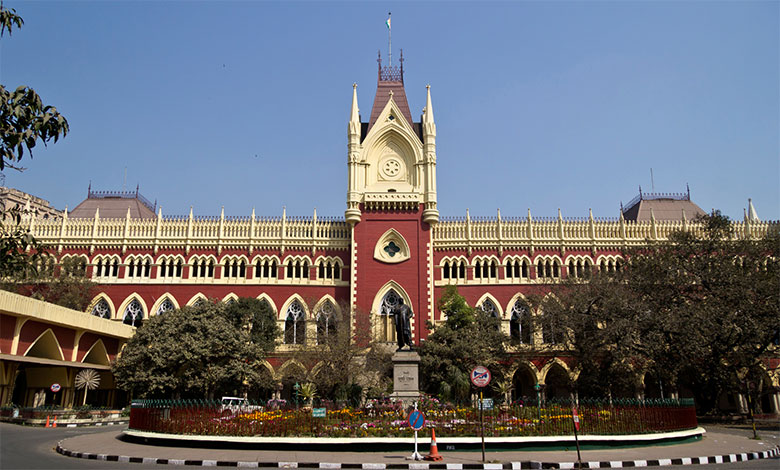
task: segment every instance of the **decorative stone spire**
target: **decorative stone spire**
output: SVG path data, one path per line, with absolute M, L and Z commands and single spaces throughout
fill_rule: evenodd
M 428 124 L 428 123 L 433 124 L 434 122 L 434 118 L 433 109 L 430 91 L 430 85 L 426 85 L 427 93 L 426 107 L 425 108 L 423 118 L 423 123 Z
M 353 82 L 353 93 L 351 110 L 350 119 L 350 124 L 354 123 L 358 123 L 358 129 L 359 127 L 360 119 L 358 103 L 357 94 L 357 84 Z
M 752 203 L 752 199 L 749 198 L 748 201 L 749 201 L 748 210 L 748 217 L 751 222 L 756 222 L 760 221 L 760 220 L 754 207 Z

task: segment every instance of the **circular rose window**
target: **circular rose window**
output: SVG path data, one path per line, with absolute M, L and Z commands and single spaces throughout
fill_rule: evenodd
M 386 157 L 380 164 L 380 172 L 385 178 L 393 180 L 398 179 L 402 176 L 403 168 L 403 163 L 396 157 Z

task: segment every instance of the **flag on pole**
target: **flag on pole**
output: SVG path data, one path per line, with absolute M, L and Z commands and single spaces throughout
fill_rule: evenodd
M 391 17 L 389 16 L 386 22 L 386 24 L 389 30 L 390 28 L 391 30 Z

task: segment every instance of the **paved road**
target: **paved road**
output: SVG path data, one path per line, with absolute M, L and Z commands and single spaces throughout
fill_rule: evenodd
M 99 433 L 107 433 L 111 436 L 118 435 L 126 426 L 117 426 L 90 428 L 48 428 L 29 427 L 0 423 L 0 470 L 45 469 L 130 469 L 141 470 L 149 468 L 188 468 L 165 465 L 145 465 L 141 464 L 97 461 L 66 457 L 56 453 L 54 449 L 58 441 L 77 436 Z M 716 469 L 770 469 L 777 470 L 780 466 L 780 459 L 769 459 L 707 466 Z M 749 428 L 742 426 L 710 426 L 706 427 L 713 433 L 721 433 L 746 437 L 753 433 Z M 776 443 L 780 442 L 780 429 L 776 426 L 767 426 L 759 429 L 759 434 L 763 441 Z M 671 466 L 658 468 L 686 468 L 690 469 L 701 468 L 701 466 Z M 366 463 L 371 462 L 372 454 L 366 453 Z
M 5 423 L 0 423 L 0 469 L 4 470 L 41 469 L 129 469 L 142 470 L 152 466 L 141 466 L 134 464 L 99 462 L 62 456 L 54 451 L 58 441 L 67 438 L 85 434 L 112 432 L 119 433 L 125 426 L 118 426 L 77 428 L 47 428 L 23 426 Z M 158 468 L 171 468 L 167 466 L 154 465 Z

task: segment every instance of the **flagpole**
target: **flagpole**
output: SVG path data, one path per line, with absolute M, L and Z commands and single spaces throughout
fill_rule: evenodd
M 388 12 L 388 23 L 387 21 L 388 29 L 388 41 L 389 49 L 388 60 L 389 58 L 388 66 L 392 66 L 392 57 L 391 36 L 391 12 Z

